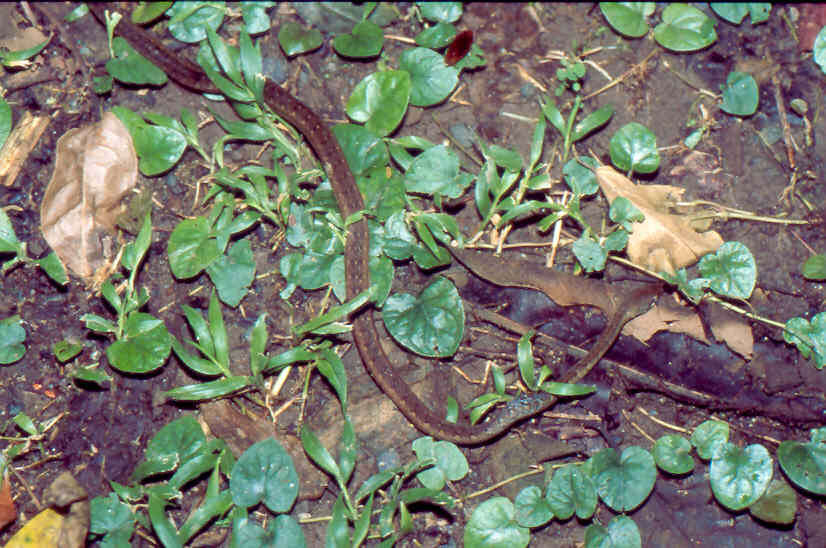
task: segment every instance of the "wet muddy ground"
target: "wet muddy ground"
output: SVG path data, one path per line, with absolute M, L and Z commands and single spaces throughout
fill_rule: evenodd
M 806 218 L 826 200 L 823 182 L 826 130 L 823 113 L 825 76 L 792 37 L 795 15 L 788 7 L 776 6 L 767 24 L 734 26 L 718 20 L 716 44 L 688 55 L 668 52 L 649 39 L 626 41 L 607 29 L 599 9 L 591 5 L 469 4 L 458 26 L 473 29 L 488 66 L 461 76 L 461 89 L 452 100 L 432 109 L 411 108 L 397 133 L 441 141 L 472 129 L 488 142 L 514 148 L 526 158 L 542 87 L 553 92 L 558 64 L 551 52 L 603 48 L 589 57 L 601 70 L 589 68 L 582 93 L 587 95 L 630 70 L 630 77 L 586 103 L 589 109 L 611 103 L 616 109 L 610 125 L 576 146 L 607 162 L 610 135 L 629 121 L 641 122 L 656 134 L 662 157 L 661 168 L 641 181 L 684 187 L 687 199 L 706 200 L 769 217 Z M 774 455 L 777 440 L 808 440 L 808 430 L 822 425 L 826 375 L 784 342 L 779 329 L 753 322 L 753 355 L 747 360 L 721 343 L 705 344 L 683 334 L 660 332 L 645 344 L 622 336 L 601 367 L 587 379 L 600 387 L 597 394 L 578 403 L 563 404 L 493 444 L 467 451 L 473 473 L 452 489 L 462 496 L 521 472 L 555 452 L 563 440 L 584 456 L 604 447 L 651 446 L 651 440 L 671 431 L 663 423 L 690 429 L 712 416 L 730 422 L 736 444 L 762 443 Z M 38 271 L 19 267 L 0 278 L 0 319 L 17 313 L 25 320 L 27 353 L 20 362 L 0 367 L 0 420 L 6 436 L 20 434 L 8 420 L 21 411 L 39 421 L 61 417 L 38 446 L 13 462 L 12 490 L 21 517 L 0 534 L 2 544 L 39 509 L 34 499 L 60 472 L 70 471 L 92 496 L 109 493 L 109 480 L 126 483 L 150 437 L 165 423 L 199 408 L 167 404 L 157 396 L 163 391 L 192 381 L 173 355 L 159 372 L 144 376 L 123 375 L 107 368 L 103 339 L 90 335 L 78 318 L 87 313 L 111 315 L 100 298 L 75 279 L 63 290 Z M 17 234 L 34 258 L 48 250 L 39 228 L 39 202 L 52 173 L 55 142 L 68 129 L 95 121 L 114 105 L 177 116 L 183 107 L 208 115 L 205 100 L 173 84 L 147 90 L 118 87 L 102 99 L 90 91 L 86 75 L 100 71 L 107 55 L 105 29 L 87 16 L 54 38 L 33 70 L 53 71 L 58 78 L 7 93 L 16 120 L 25 109 L 53 117 L 15 182 L 0 192 Z M 792 526 L 776 527 L 722 508 L 711 496 L 705 465 L 686 478 L 659 477 L 650 499 L 632 515 L 647 546 L 814 546 L 826 533 L 822 499 L 798 491 L 798 515 Z M 822 224 L 791 226 L 730 219 L 713 225 L 725 240 L 741 241 L 753 252 L 758 266 L 758 288 L 750 304 L 754 312 L 780 322 L 824 310 L 823 284 L 803 280 L 799 267 L 811 253 L 826 249 Z M 139 281 L 152 294 L 146 310 L 162 319 L 173 336 L 189 335 L 180 304 L 206 310 L 210 289 L 206 276 L 182 282 L 171 277 L 166 254 L 166 238 L 181 218 L 203 213 L 193 205 L 197 179 L 207 173 L 191 150 L 169 175 L 139 180 L 139 188 L 153 197 L 153 242 Z M 246 364 L 247 334 L 259 313 L 269 313 L 270 353 L 319 307 L 323 294 L 297 292 L 288 303 L 281 302 L 278 261 L 289 249 L 285 242 L 274 250 L 272 228 L 262 226 L 251 235 L 259 277 L 239 309 L 224 308 L 234 363 Z M 327 39 L 320 50 L 287 62 L 273 34 L 261 38 L 267 72 L 332 124 L 346 120 L 343 106 L 356 83 L 376 68 L 374 63 L 346 62 L 332 52 Z M 362 447 L 354 485 L 371 474 L 381 462 L 405 462 L 417 433 L 376 388 L 352 347 L 343 357 L 350 382 L 351 415 Z M 457 268 L 449 270 L 469 308 L 503 305 L 518 322 L 544 315 L 552 319 L 544 331 L 563 342 L 537 339 L 537 358 L 551 362 L 567 353 L 567 343 L 587 347 L 605 325 L 600 315 L 556 309 L 535 293 L 492 287 Z M 479 392 L 452 368 L 475 380 L 483 378 L 485 357 L 514 361 L 516 336 L 481 322 L 471 324 L 455 362 L 435 363 L 416 357 L 406 377 L 429 402 L 454 394 L 464 403 Z M 751 72 L 761 88 L 758 113 L 742 120 L 706 106 L 708 134 L 693 152 L 679 145 L 692 130 L 687 122 L 701 118 L 698 88 L 717 92 L 731 69 Z M 404 545 L 461 544 L 463 526 L 479 498 L 450 513 L 416 513 L 414 534 Z M 52 354 L 52 345 L 63 338 L 83 341 L 82 364 L 100 361 L 114 379 L 106 390 L 74 384 Z M 340 423 L 333 394 L 321 380 L 313 383 L 305 419 L 326 439 L 335 440 Z M 293 514 L 297 516 L 328 516 L 337 491 L 316 471 Z M 573 519 L 533 531 L 534 546 L 575 546 L 582 542 L 584 525 Z M 801 98 L 810 108 L 806 119 L 789 112 L 786 117 L 797 144 L 794 171 L 789 165 L 778 98 L 785 103 Z M 293 405 L 250 438 L 274 429 L 279 439 L 295 444 L 299 406 Z M 433 275 L 409 266 L 398 271 L 395 288 L 424 288 Z M 419 29 L 415 20 L 398 21 L 384 30 L 386 35 L 413 37 Z M 607 206 L 601 197 L 584 204 L 585 217 L 598 227 Z M 513 234 L 513 241 L 538 242 L 550 238 L 528 223 Z M 301 391 L 302 378 L 295 374 L 281 391 L 275 409 Z M 227 153 L 228 162 L 245 160 L 257 151 L 253 146 L 232 146 Z M 456 211 L 467 233 L 479 223 L 471 206 Z M 205 423 L 231 423 L 225 409 L 199 412 Z M 309 546 L 322 544 L 325 525 L 306 525 Z M 618 265 L 609 266 L 605 278 L 619 281 L 637 276 Z M 409 45 L 390 39 L 383 54 L 392 61 Z M 275 21 L 294 20 L 308 25 L 287 5 L 280 6 Z M 511 498 L 534 477 L 504 486 L 499 492 Z M 211 145 L 219 131 L 207 124 L 202 139 Z M 573 256 L 562 248 L 556 262 L 569 267 Z M 606 523 L 613 516 L 604 506 L 596 516 Z M 226 106 L 209 105 L 224 116 L 231 116 Z M 150 545 L 135 535 L 133 545 Z

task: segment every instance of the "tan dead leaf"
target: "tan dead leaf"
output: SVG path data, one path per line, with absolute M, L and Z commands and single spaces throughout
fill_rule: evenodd
M 694 309 L 679 304 L 670 299 L 661 299 L 657 305 L 644 314 L 628 322 L 625 326 L 622 333 L 636 338 L 642 341 L 647 341 L 657 333 L 661 331 L 668 331 L 676 333 L 684 333 L 707 344 L 711 342 L 706 338 L 700 317 Z
M 104 248 L 104 236 L 114 231 L 115 220 L 121 209 L 124 196 L 136 185 L 138 164 L 131 137 L 127 129 L 113 113 L 107 112 L 99 123 L 67 132 L 58 140 L 54 174 L 46 190 L 41 206 L 41 229 L 46 240 L 64 264 L 77 275 L 89 279 L 106 263 L 112 251 Z
M 670 300 L 661 300 L 657 306 L 627 323 L 622 331 L 624 335 L 631 336 L 645 342 L 658 332 L 666 330 L 675 333 L 683 333 L 706 344 L 712 344 L 706 336 L 700 316 L 695 309 Z M 750 360 L 753 356 L 753 337 L 750 323 L 742 317 L 712 303 L 706 310 L 706 320 L 712 333 L 717 341 L 725 343 L 727 347 L 745 359 Z
M 36 28 L 32 27 L 27 27 L 23 28 L 16 28 L 13 33 L 0 38 L 0 47 L 14 52 L 21 51 L 33 48 L 41 44 L 49 38 Z
M 646 216 L 644 222 L 633 224 L 633 232 L 629 237 L 627 252 L 631 261 L 654 271 L 664 271 L 674 275 L 676 270 L 695 263 L 705 254 L 715 251 L 724 242 L 719 234 L 714 231 L 699 233 L 693 228 L 690 217 L 669 212 L 671 207 L 684 193 L 684 189 L 667 185 L 636 185 L 626 177 L 608 166 L 602 166 L 596 170 L 597 179 L 609 202 L 620 196 L 627 198 Z
M 0 485 L 0 531 L 7 525 L 15 520 L 17 516 L 15 505 L 11 495 L 11 487 L 7 474 L 2 479 L 2 485 Z
M 706 311 L 706 318 L 712 333 L 717 340 L 723 342 L 734 352 L 747 360 L 752 359 L 754 352 L 754 343 L 752 329 L 750 322 L 740 314 L 736 314 L 716 304 L 712 303 Z
M 44 503 L 58 511 L 63 517 L 59 532 L 56 538 L 56 548 L 81 548 L 86 545 L 85 541 L 90 525 L 90 504 L 85 488 L 68 472 L 63 472 L 48 486 L 44 494 Z

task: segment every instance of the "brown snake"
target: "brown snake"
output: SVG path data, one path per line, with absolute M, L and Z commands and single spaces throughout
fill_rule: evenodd
M 513 399 L 493 418 L 478 426 L 450 423 L 436 414 L 418 397 L 395 371 L 382 348 L 373 320 L 372 306 L 352 317 L 354 340 L 365 367 L 378 385 L 410 422 L 420 430 L 437 438 L 465 445 L 483 443 L 503 433 L 515 423 L 544 411 L 557 402 L 557 397 L 541 391 Z M 364 209 L 363 199 L 339 144 L 326 124 L 310 109 L 270 79 L 265 83 L 264 96 L 269 107 L 298 130 L 312 146 L 329 178 L 342 216 L 346 218 Z M 199 66 L 169 50 L 155 35 L 130 23 L 125 18 L 116 26 L 116 33 L 123 37 L 140 53 L 162 68 L 177 83 L 192 90 L 204 93 L 221 94 Z M 634 291 L 618 305 L 611 315 L 607 326 L 587 355 L 578 362 L 560 382 L 577 382 L 593 367 L 611 346 L 625 323 L 648 308 L 661 289 L 653 284 Z M 350 299 L 371 287 L 368 260 L 369 237 L 366 219 L 350 224 L 345 246 L 346 298 Z M 513 281 L 521 274 L 515 271 L 512 277 L 502 277 L 500 268 L 486 268 L 476 252 L 450 249 L 456 258 L 481 277 L 500 285 L 517 285 L 542 290 L 542 284 L 526 279 Z M 544 269 L 541 275 L 562 283 L 579 278 L 557 270 Z M 111 6 L 90 1 L 89 8 L 100 21 L 105 24 L 105 9 L 114 10 Z

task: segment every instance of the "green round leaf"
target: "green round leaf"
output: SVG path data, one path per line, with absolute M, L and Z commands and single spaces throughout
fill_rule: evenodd
M 771 3 L 742 3 L 738 2 L 724 3 L 713 2 L 709 4 L 713 11 L 720 17 L 730 23 L 737 25 L 741 23 L 746 14 L 750 14 L 750 20 L 752 24 L 757 24 L 767 20 L 771 11 Z
M 202 271 L 220 256 L 222 251 L 218 246 L 216 239 L 210 236 L 212 230 L 207 220 L 201 216 L 194 219 L 185 219 L 176 226 L 169 238 L 167 246 L 167 251 L 170 267 L 174 276 L 179 279 L 186 279 L 194 277 Z
M 721 109 L 730 114 L 741 116 L 749 116 L 755 113 L 757 109 L 759 98 L 759 91 L 755 80 L 750 74 L 738 72 L 730 72 L 727 78 L 726 85 L 722 92 L 723 100 L 721 105 Z
M 763 446 L 756 444 L 741 448 L 731 443 L 726 443 L 721 449 L 720 453 L 712 459 L 709 470 L 710 482 L 715 498 L 723 505 L 732 510 L 740 510 L 749 506 L 758 500 L 764 493 L 772 477 L 773 470 L 771 457 Z
M 230 489 L 234 503 L 245 509 L 261 502 L 274 513 L 285 513 L 291 508 L 297 497 L 299 485 L 298 477 L 291 458 L 284 448 L 272 437 L 255 444 L 245 451 L 234 465 L 230 479 Z
M 530 539 L 530 532 L 528 528 L 519 525 L 515 519 L 515 510 L 513 505 L 506 497 L 494 497 L 485 501 L 475 508 L 467 525 L 464 532 L 464 547 L 469 548 L 519 548 L 528 546 Z
M 366 128 L 378 136 L 383 137 L 395 130 L 406 112 L 410 96 L 411 87 L 410 74 L 405 71 L 383 71 L 372 73 L 366 77 L 356 86 L 347 102 L 346 109 L 348 116 L 353 120 L 364 123 Z
M 591 477 L 584 473 L 582 467 L 576 464 L 567 464 L 555 472 L 552 479 L 547 488 L 546 498 L 554 515 L 562 520 L 567 520 L 576 512 L 577 518 L 585 520 L 592 516 L 598 503 L 596 487 Z
M 595 194 L 599 188 L 596 176 L 593 170 L 587 168 L 580 163 L 580 161 L 595 169 L 598 165 L 595 159 L 588 157 L 581 156 L 570 160 L 563 166 L 563 174 L 564 180 L 574 193 L 584 196 Z
M 458 82 L 459 70 L 455 67 L 449 67 L 445 65 L 443 57 L 430 49 L 420 47 L 407 50 L 403 53 L 400 59 L 400 68 L 410 74 L 411 82 L 410 104 L 421 107 L 434 105 L 445 100 L 455 88 Z
M 423 437 L 414 441 L 412 447 L 419 460 L 431 458 L 436 460 L 434 466 L 421 471 L 416 476 L 425 487 L 435 490 L 441 490 L 445 485 L 446 481 L 458 481 L 467 475 L 469 468 L 467 460 L 455 444 L 443 441 L 436 441 L 429 437 Z
M 619 196 L 611 202 L 609 210 L 609 218 L 616 223 L 622 226 L 623 229 L 629 233 L 633 233 L 633 223 L 644 221 L 645 217 L 643 213 L 627 198 L 623 196 Z
M 472 181 L 470 174 L 461 171 L 459 159 L 455 152 L 442 144 L 428 149 L 416 157 L 404 177 L 407 192 L 427 194 L 439 194 L 451 198 L 459 198 Z
M 681 436 L 672 434 L 660 437 L 656 442 L 653 449 L 653 456 L 658 467 L 667 472 L 676 475 L 689 473 L 694 468 L 694 461 L 690 454 L 692 446 L 688 440 Z
M 451 357 L 457 350 L 463 334 L 465 318 L 463 304 L 453 283 L 445 278 L 439 278 L 424 290 L 418 297 L 408 294 L 394 294 L 388 298 L 382 311 L 383 321 L 390 334 L 403 346 L 421 355 L 429 357 Z
M 0 320 L 0 364 L 11 364 L 21 359 L 25 353 L 26 348 L 23 344 L 26 338 L 26 333 L 22 325 L 21 316 L 15 315 L 10 317 Z
M 657 148 L 656 136 L 647 128 L 641 124 L 632 121 L 616 132 L 610 141 L 610 156 L 613 164 L 620 170 L 626 172 L 633 171 L 639 173 L 652 173 L 659 167 L 660 157 Z
M 423 18 L 430 21 L 438 23 L 454 23 L 462 16 L 463 7 L 461 2 L 421 2 L 419 6 Z
M 133 134 L 134 145 L 139 159 L 139 169 L 145 176 L 154 176 L 165 172 L 172 168 L 182 156 L 187 146 L 186 138 L 183 134 L 170 128 L 151 125 L 145 125 Z
M 318 210 L 329 210 L 326 205 L 315 201 L 323 191 L 317 190 L 314 196 L 314 204 L 299 204 L 295 202 L 290 204 L 290 222 L 286 234 L 287 241 L 294 247 L 302 247 L 309 251 L 324 255 L 335 254 L 343 251 L 343 247 L 339 239 L 333 231 L 329 223 Z M 332 202 L 329 207 L 334 208 Z
M 637 446 L 630 446 L 624 449 L 620 457 L 613 449 L 604 449 L 598 452 L 589 460 L 599 496 L 609 507 L 618 512 L 628 512 L 639 506 L 646 499 L 653 489 L 657 473 L 653 458 L 649 452 Z
M 228 252 L 209 265 L 206 270 L 210 278 L 218 291 L 218 295 L 223 302 L 229 306 L 236 307 L 247 293 L 255 275 L 256 266 L 249 240 L 243 239 L 232 245 Z
M 407 204 L 405 194 L 405 188 L 403 179 L 397 171 L 391 169 L 388 178 L 388 170 L 386 166 L 381 166 L 370 170 L 357 178 L 357 183 L 364 197 L 365 203 L 365 209 L 371 212 L 371 218 L 381 223 L 385 222 L 392 215 L 400 212 L 404 212 Z M 374 242 L 372 233 L 371 235 L 371 248 Z M 372 223 L 375 225 L 384 229 L 383 225 Z M 371 249 L 371 254 L 375 251 Z
M 686 4 L 675 3 L 667 5 L 662 14 L 662 22 L 654 28 L 654 38 L 662 46 L 673 51 L 685 52 L 699 50 L 713 43 L 717 38 L 714 26 L 714 21 L 697 8 Z
M 809 280 L 826 280 L 826 255 L 822 254 L 813 255 L 808 258 L 802 267 L 802 275 Z
M 788 342 L 795 345 L 805 358 L 813 357 L 816 367 L 821 370 L 826 364 L 826 312 L 821 312 L 814 316 L 810 322 L 804 318 L 796 317 L 789 319 L 786 323 L 784 331 L 784 339 Z
M 106 63 L 106 70 L 116 79 L 125 83 L 140 85 L 150 84 L 159 86 L 167 82 L 167 76 L 163 71 L 133 49 L 126 40 L 120 37 L 114 37 L 112 45 L 115 56 Z
M 146 373 L 161 367 L 165 362 L 171 350 L 172 343 L 171 337 L 162 321 L 146 313 L 134 312 L 127 317 L 122 338 L 112 343 L 106 350 L 107 357 L 112 366 L 121 371 L 129 373 Z
M 705 460 L 709 460 L 717 456 L 724 445 L 728 442 L 729 436 L 729 425 L 725 422 L 713 420 L 707 420 L 698 426 L 691 435 L 691 444 L 696 448 L 699 456 Z
M 287 56 L 291 56 L 312 51 L 320 47 L 323 41 L 320 31 L 316 29 L 306 29 L 294 22 L 285 22 L 281 27 L 278 34 L 279 43 Z
M 368 20 L 359 23 L 354 27 L 351 34 L 342 34 L 337 36 L 333 42 L 333 46 L 337 53 L 345 57 L 358 58 L 372 57 L 379 54 L 383 46 L 383 34 L 380 26 Z
M 744 244 L 734 241 L 723 243 L 715 253 L 707 254 L 700 260 L 698 267 L 703 277 L 710 279 L 710 287 L 715 293 L 733 298 L 748 299 L 753 291 L 756 281 L 756 263 L 750 251 Z
M 133 480 L 140 481 L 147 477 L 157 474 L 170 472 L 174 470 L 181 464 L 192 460 L 203 450 L 206 443 L 206 438 L 196 419 L 190 415 L 186 415 L 169 423 L 161 428 L 150 441 L 147 445 L 143 461 L 137 466 L 132 475 Z
M 245 2 L 241 4 L 242 15 L 245 25 L 245 32 L 253 35 L 263 33 L 270 29 L 271 25 L 270 17 L 265 10 L 276 5 L 276 2 L 266 1 L 259 2 Z
M 810 492 L 820 495 L 826 494 L 826 443 L 815 441 L 804 443 L 789 441 L 783 441 L 777 449 L 777 457 L 782 469 L 794 484 Z
M 605 267 L 607 257 L 607 253 L 599 244 L 583 233 L 580 237 L 572 246 L 572 250 L 577 259 L 587 272 L 602 271 Z
M 123 528 L 127 528 L 131 529 L 135 519 L 128 504 L 122 502 L 114 492 L 110 492 L 107 497 L 98 496 L 93 499 L 90 504 L 90 515 L 91 519 L 89 529 L 91 533 L 102 535 Z
M 380 137 L 365 127 L 353 124 L 341 124 L 333 127 L 332 131 L 339 142 L 346 157 L 350 168 L 356 176 L 364 174 L 371 168 L 384 168 L 389 158 L 386 145 Z
M 774 523 L 788 525 L 794 522 L 797 506 L 797 500 L 795 491 L 786 482 L 781 479 L 772 480 L 763 496 L 756 502 L 749 507 L 750 514 L 767 523 Z
M 639 529 L 634 521 L 627 516 L 620 515 L 615 517 L 604 527 L 598 524 L 591 524 L 586 528 L 585 537 L 585 548 L 613 547 L 630 548 L 641 548 L 642 544 Z
M 767 21 L 771 12 L 772 3 L 748 3 L 750 17 L 750 21 L 753 25 Z
M 713 11 L 720 17 L 730 23 L 738 26 L 748 12 L 748 3 L 732 2 L 721 3 L 715 2 L 709 3 L 709 4 Z
M 235 546 L 242 546 L 247 548 L 270 547 L 277 547 L 281 546 L 293 548 L 306 548 L 306 540 L 299 524 L 289 515 L 280 514 L 270 521 L 266 530 L 248 517 L 239 518 L 233 521 L 233 538 Z
M 816 64 L 820 67 L 822 72 L 826 73 L 826 26 L 819 31 L 816 37 L 813 46 L 813 57 Z
M 312 290 L 324 287 L 331 282 L 331 269 L 340 254 L 321 254 L 311 251 L 302 254 L 295 253 L 284 256 L 279 265 L 281 273 L 289 284 L 294 284 L 306 290 Z
M 225 7 L 205 2 L 179 2 L 173 4 L 166 14 L 172 19 L 168 27 L 171 34 L 179 41 L 189 43 L 197 43 L 207 38 L 207 28 L 217 31 L 223 21 Z
M 438 49 L 447 46 L 457 34 L 457 30 L 454 25 L 441 22 L 424 29 L 414 38 L 417 45 L 425 48 Z
M 647 33 L 649 28 L 646 18 L 654 12 L 655 6 L 655 2 L 601 2 L 599 5 L 604 16 L 611 27 L 619 33 L 632 38 L 638 38 L 643 36 Z
M 517 495 L 514 501 L 516 512 L 516 520 L 521 526 L 531 528 L 543 525 L 552 519 L 554 516 L 547 501 L 542 495 L 541 489 L 538 486 L 532 485 L 521 490 Z

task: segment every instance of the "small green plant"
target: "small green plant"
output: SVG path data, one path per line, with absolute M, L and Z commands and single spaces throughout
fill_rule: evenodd
M 87 328 L 98 333 L 111 335 L 115 340 L 105 349 L 109 363 L 117 370 L 129 373 L 146 373 L 156 370 L 164 364 L 171 350 L 172 340 L 163 322 L 157 318 L 139 310 L 149 301 L 149 295 L 145 288 L 136 286 L 137 274 L 151 242 L 152 227 L 150 214 L 147 213 L 142 227 L 135 241 L 125 246 L 119 264 L 130 274 L 123 286 L 123 295 L 119 294 L 111 280 L 106 280 L 101 287 L 101 295 L 116 313 L 116 322 L 90 312 L 81 317 Z
M 574 99 L 573 105 L 565 120 L 552 99 L 547 98 L 542 105 L 543 114 L 551 124 L 563 136 L 562 158 L 563 162 L 567 162 L 571 147 L 575 143 L 607 124 L 613 115 L 613 106 L 606 105 L 587 115 L 580 121 L 576 123 L 576 118 L 582 106 L 582 100 L 578 94 Z
M 252 445 L 235 461 L 222 439 L 207 441 L 195 418 L 185 416 L 166 425 L 150 440 L 143 459 L 135 468 L 130 486 L 111 482 L 113 493 L 92 499 L 90 535 L 107 543 L 127 544 L 138 526 L 152 529 L 165 546 L 182 546 L 210 524 L 232 528 L 232 545 L 268 546 L 277 545 L 296 547 L 307 546 L 298 522 L 288 515 L 298 495 L 298 479 L 291 457 L 277 441 L 271 438 Z M 455 445 L 423 437 L 412 444 L 418 457 L 406 465 L 382 471 L 370 477 L 352 494 L 347 487 L 358 457 L 358 449 L 351 423 L 346 419 L 337 461 L 305 427 L 300 436 L 306 451 L 315 462 L 335 479 L 341 491 L 335 504 L 328 529 L 328 541 L 335 545 L 360 546 L 368 534 L 374 515 L 374 496 L 384 486 L 382 509 L 375 524 L 384 546 L 391 546 L 412 527 L 408 505 L 425 500 L 450 508 L 455 501 L 442 491 L 447 480 L 458 481 L 468 473 L 467 461 Z M 208 477 L 205 497 L 181 525 L 177 525 L 166 509 L 178 506 L 178 501 L 204 477 Z M 249 510 L 262 505 L 274 516 L 266 530 L 253 520 Z M 407 487 L 416 477 L 424 487 Z M 394 525 L 398 514 L 399 530 Z
M 43 442 L 48 431 L 64 416 L 60 414 L 44 421 L 37 422 L 24 412 L 18 412 L 0 428 L 0 432 L 5 433 L 11 424 L 21 431 L 24 435 L 0 436 L 0 440 L 5 441 L 5 446 L 0 452 L 0 478 L 7 477 L 8 468 L 13 460 L 29 452 L 35 446 L 41 455 L 45 456 L 47 452 L 46 447 Z
M 63 266 L 55 253 L 51 252 L 45 257 L 41 259 L 32 259 L 28 257 L 26 243 L 21 241 L 17 237 L 8 215 L 4 209 L 0 209 L 0 255 L 13 255 L 5 261 L 0 270 L 3 274 L 20 265 L 28 265 L 40 267 L 52 280 L 61 285 L 68 283 L 68 278 Z
M 570 89 L 574 94 L 579 93 L 582 87 L 580 82 L 584 77 L 586 73 L 586 68 L 584 63 L 578 60 L 572 60 L 566 57 L 560 60 L 561 67 L 556 70 L 556 77 L 560 82 L 555 91 L 555 95 L 559 98 L 566 90 Z
M 585 541 L 588 546 L 609 542 L 625 546 L 641 546 L 640 532 L 633 519 L 622 514 L 633 511 L 647 499 L 656 484 L 657 468 L 670 475 L 685 476 L 694 470 L 693 448 L 702 460 L 709 462 L 709 479 L 715 500 L 732 512 L 747 509 L 753 517 L 768 523 L 787 524 L 794 520 L 797 505 L 796 494 L 782 478 L 773 479 L 773 462 L 767 450 L 758 444 L 741 447 L 730 442 L 728 424 L 711 419 L 699 425 L 689 439 L 671 433 L 655 441 L 652 452 L 637 446 L 626 447 L 620 454 L 610 448 L 598 451 L 584 462 L 567 464 L 556 470 L 543 487 L 527 486 L 511 501 L 504 497 L 492 498 L 476 507 L 465 530 L 465 545 L 471 547 L 494 546 L 487 541 L 492 535 L 509 539 L 508 546 L 527 546 L 530 541 L 530 530 L 544 526 L 553 519 L 569 520 L 575 513 L 580 520 L 592 520 L 600 500 L 618 515 L 605 526 L 594 520 L 585 530 Z M 826 429 L 812 430 L 811 442 L 806 443 L 783 441 L 776 452 L 781 467 L 795 485 L 813 493 L 823 493 L 826 485 L 826 471 L 818 460 L 823 452 Z

